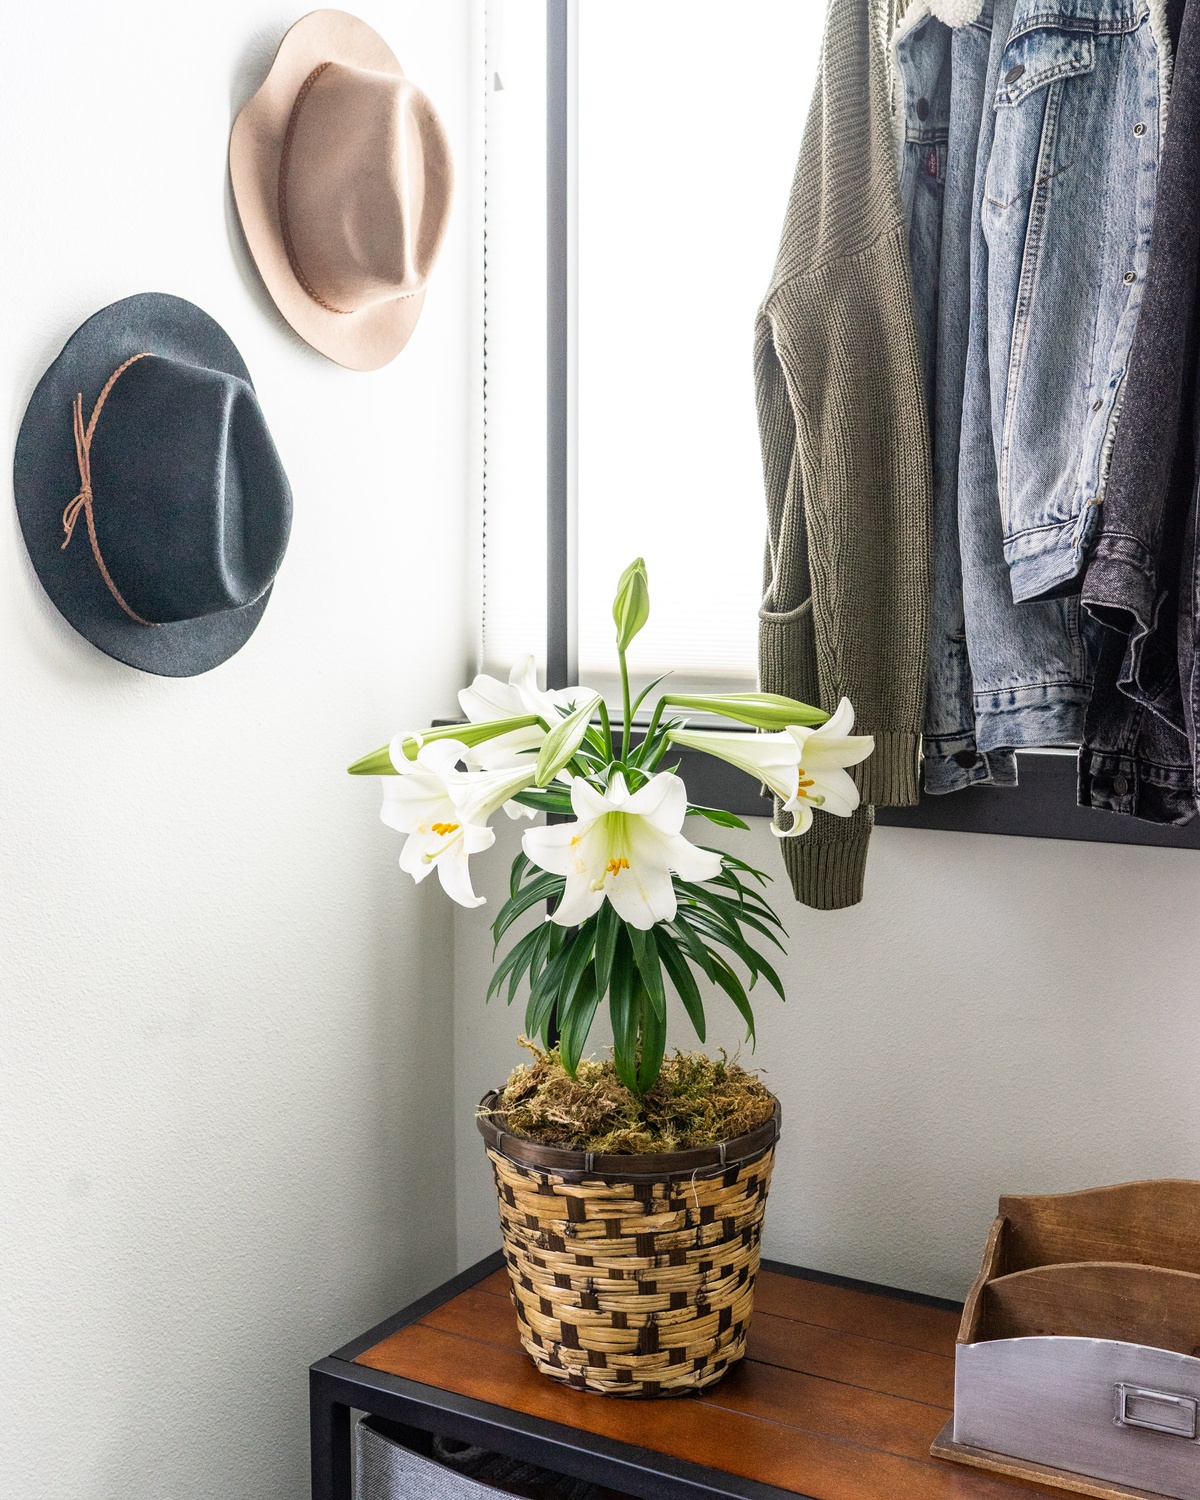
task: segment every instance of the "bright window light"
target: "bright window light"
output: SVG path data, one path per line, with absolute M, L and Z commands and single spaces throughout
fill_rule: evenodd
M 579 345 L 579 677 L 602 691 L 611 688 L 613 661 L 610 603 L 619 572 L 638 553 L 647 559 L 653 615 L 630 660 L 642 675 L 674 668 L 680 685 L 753 689 L 754 685 L 766 521 L 752 369 L 753 324 L 772 271 L 817 65 L 824 7 L 805 0 L 579 0 L 578 253 Z
M 818 61 L 824 6 L 804 0 L 577 0 L 577 362 L 578 628 L 580 680 L 611 695 L 616 682 L 610 607 L 617 578 L 634 555 L 647 558 L 653 614 L 630 657 L 639 678 L 674 667 L 677 688 L 753 688 L 766 519 L 751 367 L 754 317 L 771 275 Z M 533 0 L 488 0 L 486 136 L 485 667 L 503 671 L 520 650 L 545 658 L 545 316 L 545 6 Z

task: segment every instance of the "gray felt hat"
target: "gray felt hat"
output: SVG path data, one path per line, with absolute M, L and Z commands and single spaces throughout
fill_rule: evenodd
M 49 597 L 77 631 L 105 653 L 136 668 L 163 676 L 192 676 L 208 671 L 241 649 L 261 618 L 288 541 L 292 494 L 243 360 L 224 330 L 199 307 L 167 294 L 141 294 L 109 305 L 82 324 L 41 379 L 26 409 L 15 450 L 14 487 L 19 518 L 31 560 Z

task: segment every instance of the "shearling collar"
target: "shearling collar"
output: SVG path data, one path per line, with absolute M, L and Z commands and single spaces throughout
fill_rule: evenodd
M 969 25 L 975 21 L 982 10 L 983 0 L 928 0 L 930 12 L 947 26 L 953 28 Z

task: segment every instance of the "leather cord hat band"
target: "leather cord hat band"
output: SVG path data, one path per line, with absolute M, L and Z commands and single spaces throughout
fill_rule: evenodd
M 60 550 L 65 550 L 70 543 L 80 513 L 84 513 L 92 552 L 99 570 L 114 600 L 129 617 L 143 626 L 156 627 L 161 623 L 147 620 L 136 613 L 124 599 L 113 580 L 103 558 L 97 539 L 93 510 L 94 499 L 91 479 L 90 450 L 98 419 L 109 394 L 119 378 L 131 365 L 148 356 L 148 351 L 130 357 L 114 371 L 101 390 L 85 427 L 82 414 L 82 394 L 78 392 L 72 405 L 75 446 L 80 478 L 80 490 L 67 505 L 61 518 L 65 537 Z

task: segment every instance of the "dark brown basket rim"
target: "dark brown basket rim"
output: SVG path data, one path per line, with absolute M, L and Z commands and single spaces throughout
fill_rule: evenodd
M 781 1107 L 777 1098 L 771 1118 L 751 1132 L 716 1145 L 672 1152 L 606 1155 L 554 1147 L 507 1133 L 495 1123 L 495 1103 L 501 1090 L 491 1090 L 481 1099 L 476 1123 L 488 1147 L 515 1164 L 569 1178 L 610 1179 L 623 1182 L 667 1179 L 719 1173 L 751 1163 L 766 1154 L 777 1143 L 781 1128 Z

